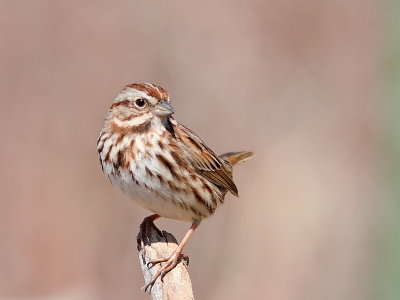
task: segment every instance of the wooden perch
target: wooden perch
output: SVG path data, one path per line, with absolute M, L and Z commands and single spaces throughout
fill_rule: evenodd
M 165 231 L 161 231 L 151 222 L 146 228 L 144 235 L 145 244 L 143 249 L 141 249 L 141 244 L 139 240 L 138 241 L 139 259 L 146 285 L 153 277 L 161 267 L 161 264 L 152 265 L 148 267 L 148 263 L 153 260 L 165 257 L 169 257 L 178 246 L 176 238 L 171 234 Z M 162 282 L 159 277 L 149 291 L 153 300 L 170 299 L 180 299 L 184 300 L 189 299 L 194 299 L 193 296 L 192 286 L 185 261 L 181 260 L 178 265 L 165 276 Z

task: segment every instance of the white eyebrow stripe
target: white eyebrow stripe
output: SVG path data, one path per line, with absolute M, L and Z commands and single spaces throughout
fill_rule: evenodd
M 117 96 L 114 101 L 114 103 L 119 102 L 125 100 L 132 100 L 136 98 L 149 98 L 149 96 L 146 92 L 131 88 L 126 88 L 120 92 Z

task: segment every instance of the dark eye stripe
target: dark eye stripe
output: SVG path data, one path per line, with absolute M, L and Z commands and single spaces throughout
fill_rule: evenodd
M 111 109 L 118 106 L 129 106 L 130 101 L 128 100 L 123 100 L 112 104 L 110 108 Z

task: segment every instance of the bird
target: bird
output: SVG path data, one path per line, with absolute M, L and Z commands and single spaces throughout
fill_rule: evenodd
M 133 83 L 125 86 L 119 93 L 107 111 L 102 129 L 97 142 L 97 149 L 102 170 L 113 184 L 117 186 L 130 198 L 153 214 L 145 218 L 141 224 L 138 239 L 144 248 L 146 225 L 161 217 L 188 222 L 191 226 L 177 248 L 170 257 L 154 260 L 151 264 L 165 263 L 144 288 L 146 290 L 154 284 L 158 277 L 162 278 L 179 263 L 184 256 L 182 250 L 202 220 L 213 215 L 217 208 L 223 204 L 227 191 L 238 197 L 238 190 L 232 178 L 232 167 L 251 158 L 254 154 L 248 151 L 230 152 L 220 155 L 215 154 L 196 133 L 173 118 L 175 111 L 171 104 L 168 92 L 160 86 L 149 83 Z

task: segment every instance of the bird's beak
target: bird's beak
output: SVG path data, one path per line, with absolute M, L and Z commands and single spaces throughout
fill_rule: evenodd
M 153 111 L 153 114 L 159 117 L 164 117 L 169 116 L 175 112 L 174 108 L 165 100 L 162 100 L 162 101 L 158 103 Z

